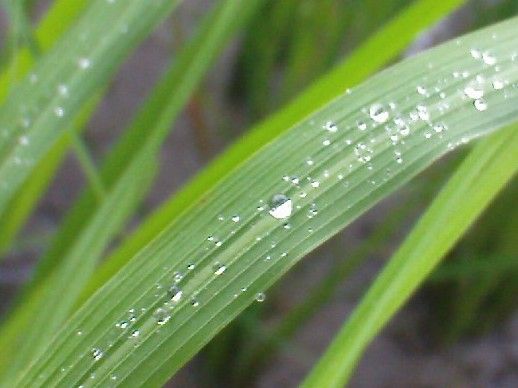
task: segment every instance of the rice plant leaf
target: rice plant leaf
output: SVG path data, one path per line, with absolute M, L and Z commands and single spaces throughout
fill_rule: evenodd
M 415 37 L 418 33 L 463 3 L 461 0 L 449 0 L 438 3 L 434 0 L 421 0 L 414 3 L 403 11 L 331 71 L 321 78 L 284 108 L 256 126 L 239 141 L 202 171 L 199 175 L 174 197 L 163 205 L 131 236 L 110 257 L 96 274 L 83 294 L 83 300 L 89 296 L 125 264 L 127 260 L 143 247 L 170 222 L 182 212 L 184 208 L 209 191 L 222 177 L 222 172 L 227 174 L 242 163 L 257 149 L 271 141 L 315 110 L 327 103 L 380 68 L 400 53 Z
M 218 5 L 214 11 L 208 14 L 192 44 L 179 54 L 160 81 L 121 143 L 109 157 L 103 172 L 103 181 L 108 183 L 109 190 L 102 201 L 98 202 L 92 192 L 85 192 L 64 224 L 48 254 L 44 256 L 38 268 L 37 276 L 30 286 L 25 299 L 3 327 L 0 342 L 0 346 L 6 353 L 10 348 L 14 353 L 14 345 L 18 349 L 15 356 L 4 361 L 12 361 L 15 369 L 26 361 L 40 344 L 46 341 L 66 318 L 81 289 L 112 238 L 117 234 L 149 186 L 156 170 L 156 155 L 175 118 L 209 67 L 217 53 L 257 6 L 259 0 L 225 0 Z M 16 332 L 10 329 L 14 323 L 20 329 Z M 27 348 L 25 352 L 21 342 Z M 242 17 L 235 18 L 236 13 Z
M 56 39 L 62 35 L 72 24 L 83 10 L 88 2 L 85 0 L 77 0 L 72 2 L 68 0 L 55 0 L 34 32 L 34 41 L 40 51 L 45 52 L 55 43 Z M 33 56 L 29 48 L 25 47 L 17 51 L 10 60 L 8 67 L 16 67 L 16 74 L 25 75 L 34 63 Z M 0 101 L 4 101 L 12 84 L 13 80 L 12 74 L 8 72 L 3 72 L 0 76 Z
M 64 136 L 52 148 L 28 177 L 15 196 L 11 200 L 4 213 L 0 215 L 3 221 L 0 225 L 0 260 L 3 256 L 2 253 L 6 252 L 13 242 L 16 235 L 27 219 L 41 195 L 45 191 L 68 149 L 69 140 Z M 40 52 L 47 51 L 82 10 L 86 2 L 82 0 L 71 2 L 58 0 L 53 2 L 51 7 L 37 27 L 31 38 L 37 46 Z M 9 61 L 9 68 L 16 68 L 16 74 L 25 75 L 33 64 L 34 60 L 30 50 L 26 48 L 20 48 Z M 9 70 L 3 72 L 0 76 L 0 101 L 4 100 L 9 88 L 15 80 Z M 89 107 L 85 107 L 77 121 L 76 126 L 72 131 L 77 132 L 78 128 L 82 128 L 84 123 L 88 118 L 95 102 L 91 102 Z M 61 20 L 57 24 L 56 20 Z
M 252 302 L 264 300 L 263 292 L 305 255 L 446 153 L 471 140 L 488 134 L 518 119 L 518 66 L 515 56 L 518 38 L 515 33 L 518 17 L 445 44 L 402 62 L 380 73 L 303 120 L 254 153 L 199 200 L 186 205 L 184 211 L 134 257 L 77 311 L 38 360 L 26 369 L 17 386 L 75 386 L 87 381 L 94 385 L 155 386 L 162 384 L 219 331 Z
M 518 126 L 514 125 L 479 143 L 460 166 L 383 270 L 323 356 L 303 384 L 304 387 L 342 387 L 347 381 L 366 346 L 390 318 L 405 302 L 464 233 L 467 229 L 518 170 Z
M 59 138 L 75 117 L 84 104 L 109 77 L 130 50 L 177 5 L 179 1 L 156 0 L 151 4 L 144 0 L 131 2 L 94 0 L 67 34 L 46 54 L 38 61 L 31 73 L 16 86 L 5 103 L 0 109 L 1 136 L 0 141 L 0 213 L 4 210 L 10 200 L 38 162 Z

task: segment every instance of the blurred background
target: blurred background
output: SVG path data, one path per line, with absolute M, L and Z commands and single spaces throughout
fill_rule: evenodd
M 515 206 L 518 195 L 518 184 L 515 180 L 448 256 L 444 263 L 368 349 L 351 382 L 352 387 L 518 387 L 518 211 Z M 395 196 L 382 203 L 306 258 L 275 287 L 268 291 L 265 302 L 252 306 L 218 336 L 170 382 L 170 386 L 189 387 L 295 387 L 318 358 L 372 280 L 464 154 L 460 151 L 437 163 Z M 222 53 L 174 126 L 161 155 L 161 171 L 149 196 L 128 228 L 127 233 L 154 208 L 178 189 L 210 160 L 255 123 L 281 107 L 323 74 L 412 1 L 406 0 L 267 0 Z M 100 163 L 164 69 L 167 62 L 192 34 L 204 14 L 215 4 L 215 0 L 188 1 L 133 54 L 119 71 L 83 136 L 94 161 Z M 36 261 L 47 246 L 60 221 L 85 183 L 84 173 L 74 154 L 70 152 L 47 193 L 5 261 L 0 262 L 0 314 L 6 315 L 17 290 L 29 277 Z M 518 0 L 472 0 L 440 23 L 419 36 L 402 56 L 408 56 L 448 39 L 518 13 Z M 27 21 L 3 3 L 0 12 L 1 66 L 8 52 L 31 40 L 17 32 L 21 22 L 36 25 L 50 1 L 26 0 L 23 5 L 28 11 Z

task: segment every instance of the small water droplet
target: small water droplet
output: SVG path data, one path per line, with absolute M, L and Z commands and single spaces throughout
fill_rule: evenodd
M 92 355 L 95 361 L 97 361 L 101 359 L 103 357 L 103 353 L 101 349 L 97 348 L 92 348 Z
M 269 214 L 273 217 L 277 219 L 285 219 L 290 217 L 293 209 L 293 205 L 292 200 L 283 194 L 277 194 L 272 197 L 270 204 Z
M 495 90 L 500 90 L 504 88 L 504 82 L 499 79 L 495 79 L 492 81 L 492 85 Z
M 488 51 L 486 51 L 482 53 L 482 58 L 484 63 L 491 66 L 495 64 L 496 64 L 497 60 L 495 56 Z
M 137 329 L 135 330 L 131 333 L 131 337 L 135 338 L 139 337 L 140 333 L 141 332 Z
M 220 263 L 216 263 L 213 268 L 214 270 L 214 275 L 219 276 L 223 274 L 226 270 L 227 267 L 224 265 Z
M 158 308 L 157 308 L 153 314 L 154 317 L 158 325 L 163 325 L 169 321 L 171 317 L 170 313 L 165 309 L 160 307 Z
M 84 70 L 89 68 L 91 65 L 91 61 L 87 58 L 83 57 L 78 60 L 78 66 L 82 69 Z
M 363 131 L 367 128 L 367 124 L 365 122 L 361 121 L 357 121 L 357 128 L 361 131 Z
M 430 116 L 426 106 L 422 105 L 417 105 L 417 112 L 420 119 L 424 121 L 428 121 L 430 118 Z
M 57 89 L 59 94 L 64 97 L 68 97 L 69 91 L 67 86 L 63 84 L 59 84 Z
M 481 51 L 475 48 L 472 48 L 470 51 L 471 56 L 475 59 L 480 59 L 482 56 Z
M 61 107 L 56 107 L 54 110 L 55 115 L 58 117 L 63 117 L 64 115 L 64 109 Z
M 485 111 L 487 108 L 487 102 L 483 99 L 481 98 L 474 100 L 473 104 L 477 111 Z
M 179 287 L 175 286 L 171 286 L 169 290 L 169 296 L 172 302 L 177 303 L 180 301 L 183 295 L 183 292 Z
M 240 221 L 240 217 L 239 215 L 235 215 L 233 216 L 232 216 L 231 220 L 236 223 Z
M 382 104 L 377 103 L 370 106 L 369 111 L 369 115 L 373 121 L 377 122 L 378 123 L 385 123 L 389 118 L 389 113 Z
M 329 146 L 331 143 L 332 142 L 328 139 L 325 139 L 322 143 L 323 146 Z
M 323 126 L 324 129 L 328 131 L 333 133 L 337 132 L 337 126 L 334 122 L 330 121 L 327 121 Z
M 464 88 L 464 93 L 468 98 L 475 99 L 482 98 L 484 95 L 484 91 L 481 85 L 479 84 L 471 83 Z
M 19 144 L 22 145 L 28 145 L 29 143 L 29 138 L 26 136 L 21 136 L 19 139 Z
M 426 96 L 428 92 L 427 91 L 425 87 L 419 85 L 416 89 L 418 94 Z
M 262 292 L 260 292 L 255 295 L 255 300 L 258 302 L 264 302 L 266 298 L 266 295 Z
M 116 326 L 122 329 L 126 329 L 129 325 L 130 324 L 126 321 L 122 321 L 118 323 L 117 324 Z

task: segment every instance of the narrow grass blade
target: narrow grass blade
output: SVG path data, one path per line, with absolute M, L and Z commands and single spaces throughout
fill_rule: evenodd
M 35 32 L 34 40 L 39 50 L 43 52 L 48 50 L 55 42 L 72 24 L 83 10 L 88 1 L 84 0 L 76 0 L 72 2 L 68 0 L 55 0 L 39 25 Z M 33 64 L 33 56 L 30 49 L 26 47 L 15 53 L 9 62 L 8 67 L 16 67 L 16 74 L 25 75 Z M 0 101 L 3 102 L 8 93 L 11 84 L 13 80 L 12 73 L 4 72 L 0 76 Z
M 108 279 L 123 266 L 125 262 L 162 230 L 189 205 L 209 191 L 222 177 L 222 173 L 227 174 L 238 166 L 259 148 L 271 141 L 315 110 L 332 100 L 385 64 L 401 52 L 415 37 L 417 33 L 463 3 L 459 0 L 449 0 L 438 3 L 434 0 L 423 0 L 415 3 L 400 14 L 330 72 L 316 82 L 283 109 L 255 127 L 247 134 L 205 169 L 179 193 L 159 208 L 106 262 L 96 274 L 84 295 L 83 299 L 87 298 Z M 373 57 L 372 52 L 378 54 Z
M 147 1 L 121 2 L 109 2 L 102 0 L 94 0 L 88 7 L 83 15 L 69 32 L 46 54 L 39 60 L 31 74 L 18 84 L 0 110 L 0 124 L 3 128 L 0 144 L 0 212 L 4 210 L 10 200 L 38 162 L 61 136 L 84 104 L 93 94 L 110 76 L 129 51 L 133 48 L 177 5 L 178 1 L 156 0 L 151 6 Z M 68 90 L 68 94 L 58 93 L 64 87 Z
M 442 258 L 453 246 L 471 224 L 518 170 L 518 127 L 514 125 L 478 144 L 455 173 L 379 276 L 318 363 L 303 384 L 304 387 L 342 387 L 347 381 L 366 346 L 390 318 L 403 304 L 425 279 Z
M 11 246 L 18 232 L 22 228 L 42 194 L 46 190 L 62 161 L 69 147 L 69 139 L 62 137 L 39 163 L 30 174 L 6 207 L 5 211 L 0 216 L 3 221 L 0 225 L 0 259 Z M 30 38 L 38 49 L 38 53 L 46 52 L 77 17 L 84 8 L 86 1 L 82 0 L 71 2 L 67 0 L 56 0 L 37 27 Z M 26 75 L 34 61 L 34 51 L 23 47 L 11 57 L 8 66 L 15 67 L 20 75 Z M 100 98 L 94 98 L 83 110 L 75 121 L 70 131 L 77 134 L 83 127 Z M 0 76 L 0 101 L 3 101 L 8 92 L 8 88 L 15 80 L 9 73 L 3 72 Z
M 263 292 L 306 254 L 329 238 L 446 153 L 471 140 L 488 134 L 518 119 L 518 64 L 513 55 L 518 42 L 515 32 L 518 18 L 513 19 L 455 40 L 404 61 L 380 73 L 303 120 L 254 153 L 198 201 L 187 203 L 181 216 L 173 220 L 77 311 L 38 360 L 28 367 L 17 386 L 75 386 L 87 381 L 100 385 L 111 383 L 127 386 L 156 386 L 162 384 L 232 319 L 255 300 L 263 300 Z M 478 91 L 475 103 L 471 87 Z

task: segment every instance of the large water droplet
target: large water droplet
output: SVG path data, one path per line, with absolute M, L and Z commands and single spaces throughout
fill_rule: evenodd
M 272 197 L 270 203 L 270 207 L 269 214 L 273 217 L 277 219 L 285 219 L 290 217 L 293 209 L 293 205 L 292 200 L 283 194 L 277 194 Z
M 372 105 L 371 106 L 369 110 L 369 115 L 373 121 L 374 121 L 378 123 L 385 123 L 388 119 L 389 117 L 389 113 L 382 104 L 377 103 Z

